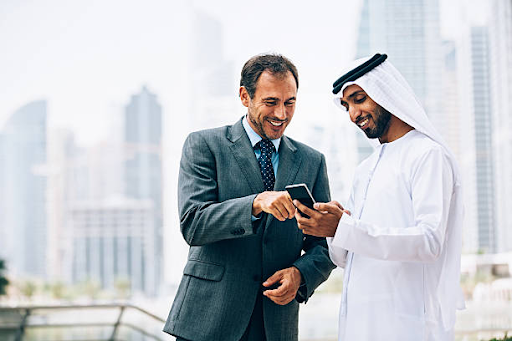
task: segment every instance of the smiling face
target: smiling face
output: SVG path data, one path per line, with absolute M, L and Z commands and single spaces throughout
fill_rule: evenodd
M 268 71 L 264 71 L 260 76 L 256 84 L 256 90 L 252 99 L 244 86 L 240 87 L 240 97 L 243 105 L 248 108 L 248 121 L 250 125 L 262 138 L 273 139 L 277 139 L 281 137 L 292 118 L 294 113 L 297 91 L 296 81 L 291 72 L 277 74 L 273 74 Z
M 350 116 L 351 121 L 364 131 L 368 138 L 378 138 L 382 142 L 387 142 L 387 136 L 392 119 L 391 113 L 372 100 L 360 86 L 354 84 L 347 87 L 343 92 L 343 96 L 340 100 L 340 102 L 347 110 Z

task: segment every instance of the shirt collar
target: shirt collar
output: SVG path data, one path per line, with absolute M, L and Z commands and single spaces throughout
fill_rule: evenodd
M 262 140 L 262 137 L 257 134 L 250 125 L 247 118 L 246 114 L 243 118 L 242 123 L 245 130 L 250 140 L 252 147 L 254 148 L 257 143 L 261 140 Z M 281 138 L 276 139 L 270 141 L 275 145 L 276 151 L 279 151 L 280 141 L 281 143 Z

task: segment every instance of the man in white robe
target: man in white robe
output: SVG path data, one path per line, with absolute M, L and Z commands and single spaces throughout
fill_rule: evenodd
M 298 209 L 308 215 L 310 220 L 296 212 L 297 223 L 304 233 L 327 238 L 330 256 L 334 263 L 344 269 L 343 293 L 339 321 L 339 340 L 361 341 L 366 340 L 442 341 L 454 339 L 455 310 L 465 306 L 459 284 L 463 208 L 460 187 L 460 178 L 454 158 L 429 120 L 410 87 L 402 76 L 383 55 L 376 55 L 372 59 L 358 60 L 334 85 L 335 103 L 347 111 L 352 122 L 362 129 L 369 138 L 379 142 L 373 154 L 358 166 L 349 201 L 344 207 L 335 201 L 315 204 L 316 211 L 307 208 L 298 201 L 293 201 Z

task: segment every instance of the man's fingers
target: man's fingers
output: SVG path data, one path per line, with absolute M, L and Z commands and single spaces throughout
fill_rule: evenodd
M 313 210 L 304 205 L 297 200 L 293 200 L 294 205 L 303 213 L 306 214 L 311 217 L 315 212 L 315 210 Z
M 274 289 L 270 290 L 266 290 L 263 292 L 267 297 L 269 296 L 276 297 L 280 297 L 284 296 L 287 292 L 287 291 L 282 284 L 280 286 Z
M 293 219 L 295 212 L 295 208 L 287 191 L 282 191 L 280 192 L 269 192 L 265 199 L 265 204 L 262 210 L 273 215 L 277 219 L 281 221 L 288 219 Z
M 331 203 L 316 203 L 314 206 L 316 210 L 323 212 L 327 212 L 332 214 L 339 215 L 341 216 L 343 209 L 339 203 L 338 202 L 339 206 L 335 204 Z
M 284 208 L 276 204 L 275 203 L 272 207 L 272 209 L 271 214 L 276 218 L 281 221 L 287 220 L 286 219 L 288 215 L 288 214 Z
M 335 205 L 341 209 L 342 210 L 344 210 L 344 207 L 338 202 L 334 200 L 332 201 L 331 201 L 328 203 Z
M 266 280 L 263 284 L 263 286 L 268 287 L 279 281 L 282 277 L 280 271 L 278 271 L 275 273 Z
M 263 294 L 275 303 L 281 305 L 285 305 L 292 301 L 295 297 L 295 295 L 287 292 L 285 295 L 281 296 L 276 296 L 272 295 L 271 291 L 265 291 Z

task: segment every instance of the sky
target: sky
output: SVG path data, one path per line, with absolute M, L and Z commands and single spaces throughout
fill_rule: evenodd
M 300 85 L 305 89 L 327 89 L 339 62 L 352 58 L 359 1 L 325 1 L 313 9 L 309 3 L 293 1 L 259 1 L 253 4 L 237 1 L 191 1 L 185 0 L 163 1 L 154 0 L 136 1 L 106 0 L 69 1 L 61 0 L 7 0 L 0 3 L 0 125 L 16 110 L 32 100 L 47 99 L 50 127 L 66 127 L 75 131 L 82 143 L 92 143 L 107 135 L 112 123 L 116 121 L 130 97 L 144 85 L 157 95 L 165 111 L 181 100 L 174 90 L 180 86 L 180 77 L 174 77 L 186 50 L 186 21 L 192 9 L 200 10 L 221 21 L 225 33 L 224 46 L 225 58 L 241 68 L 245 60 L 258 53 L 270 51 L 282 53 L 292 59 L 298 67 L 304 82 Z M 351 37 L 342 43 L 338 38 L 342 33 Z M 328 82 L 318 75 L 328 75 Z
M 50 127 L 67 127 L 77 133 L 79 142 L 91 144 L 108 135 L 112 125 L 117 123 L 131 95 L 139 91 L 144 84 L 158 96 L 165 112 L 182 112 L 176 102 L 195 100 L 201 93 L 201 89 L 185 98 L 180 88 L 187 73 L 177 72 L 186 54 L 188 41 L 187 26 L 191 10 L 200 10 L 222 22 L 224 33 L 223 47 L 226 60 L 232 61 L 237 75 L 244 62 L 253 55 L 263 52 L 279 52 L 290 58 L 298 67 L 301 79 L 301 94 L 326 93 L 342 65 L 353 58 L 361 0 L 323 0 L 314 3 L 289 0 L 261 0 L 255 3 L 231 0 L 101 0 L 43 0 L 5 0 L 0 3 L 0 126 L 14 111 L 32 100 L 47 99 Z M 451 38 L 460 22 L 459 0 L 440 0 L 442 35 Z M 186 113 L 181 113 L 176 117 L 186 120 Z M 234 78 L 233 85 L 235 95 L 238 87 Z M 476 0 L 473 8 L 480 8 Z
M 201 100 L 201 84 L 197 85 L 193 93 L 186 93 L 190 79 L 186 66 L 189 58 L 191 12 L 200 10 L 221 22 L 224 34 L 222 45 L 225 59 L 234 65 L 233 96 L 236 101 L 239 72 L 244 62 L 255 54 L 272 51 L 284 54 L 297 65 L 300 76 L 300 84 L 295 122 L 300 119 L 301 100 L 305 107 L 323 111 L 333 103 L 325 104 L 323 99 L 329 95 L 332 83 L 344 65 L 354 57 L 361 0 L 321 0 L 313 2 L 290 0 L 260 0 L 256 2 L 231 0 L 0 0 L 0 129 L 7 118 L 20 107 L 34 100 L 44 99 L 48 101 L 49 129 L 63 128 L 72 129 L 81 145 L 93 145 L 111 135 L 132 95 L 140 91 L 144 85 L 158 96 L 164 115 L 164 131 L 172 131 L 171 125 L 187 127 L 187 102 Z M 464 14 L 460 9 L 462 0 L 440 0 L 441 35 L 447 38 L 455 38 Z M 472 16 L 483 18 L 482 1 L 466 0 L 471 3 Z M 166 175 L 171 179 L 177 179 L 176 170 L 168 166 Z M 168 210 L 175 213 L 175 202 L 167 200 Z M 243 109 L 240 105 L 240 113 L 233 113 L 233 121 L 241 115 Z M 177 229 L 168 238 L 179 238 Z M 176 189 L 168 189 L 166 193 L 176 193 Z

